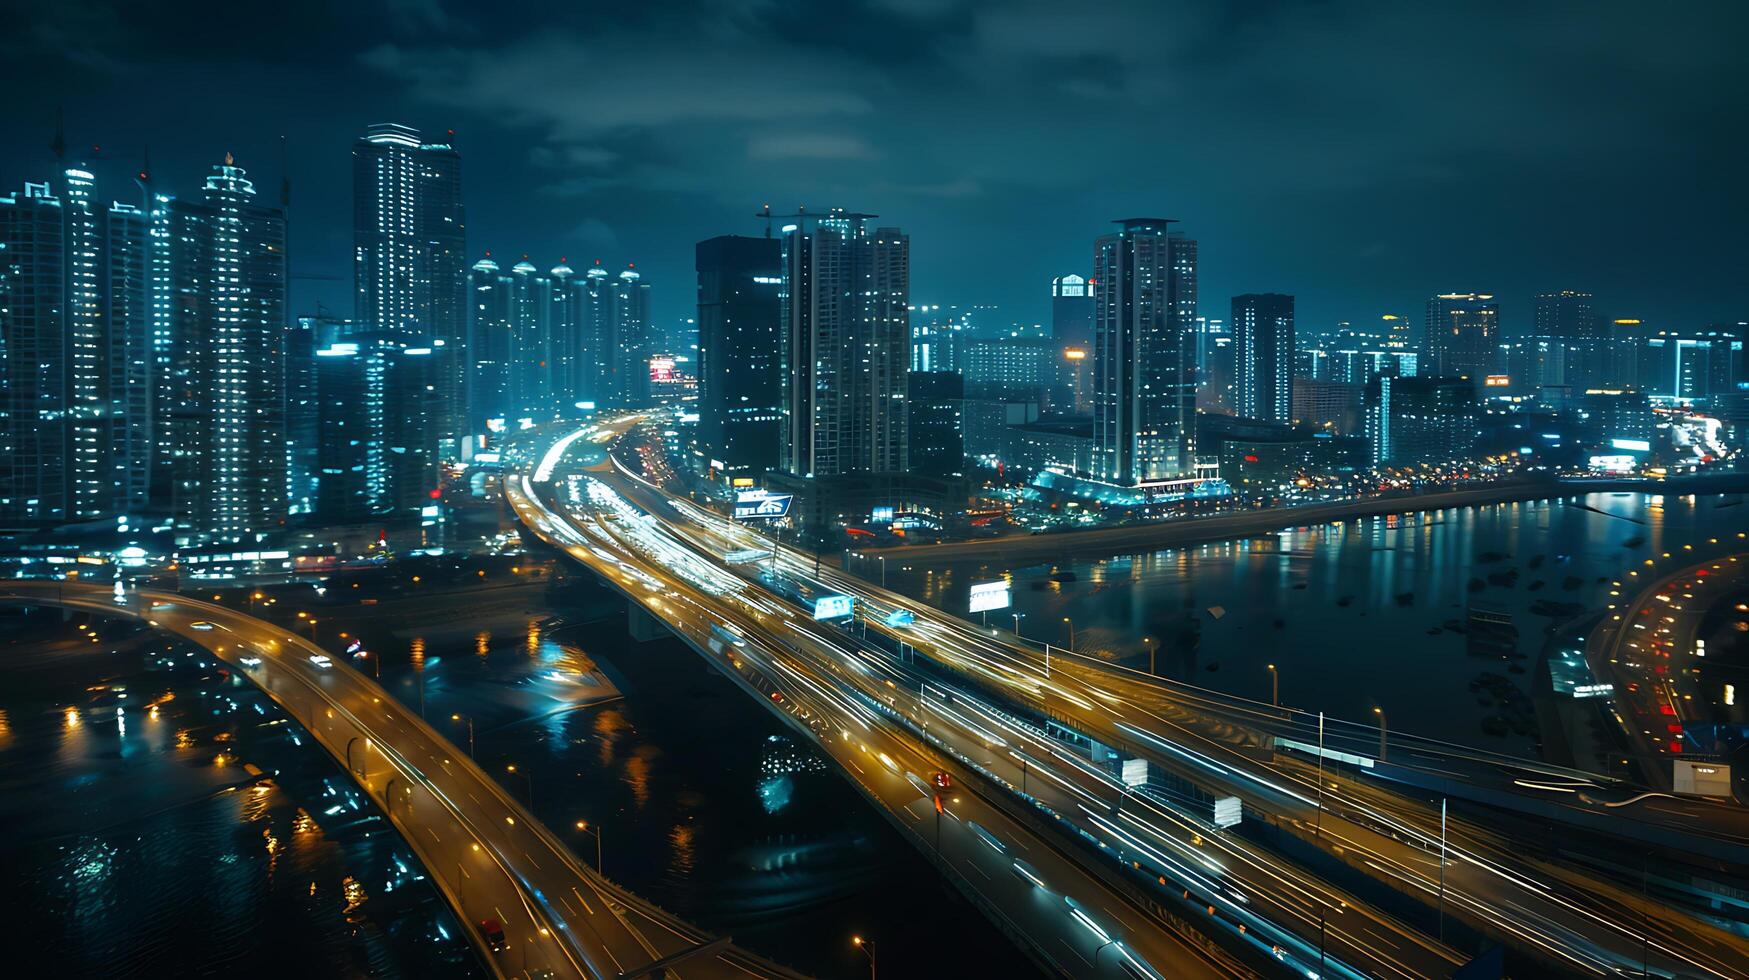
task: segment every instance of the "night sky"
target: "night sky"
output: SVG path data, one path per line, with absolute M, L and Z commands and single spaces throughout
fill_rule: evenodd
M 1305 3 L 762 2 L 472 3 L 400 0 L 266 4 L 0 0 L 0 73 L 9 106 L 0 118 L 0 184 L 9 190 L 48 173 L 56 105 L 64 107 L 70 160 L 91 160 L 118 198 L 146 143 L 163 185 L 187 193 L 228 149 L 270 195 L 278 190 L 280 135 L 289 138 L 295 274 L 294 300 L 299 313 L 319 302 L 350 316 L 350 143 L 372 121 L 400 121 L 436 134 L 451 128 L 463 156 L 471 251 L 554 262 L 636 262 L 653 282 L 658 323 L 688 315 L 694 300 L 692 243 L 722 233 L 759 234 L 758 207 L 875 211 L 913 235 L 913 301 L 1001 305 L 1004 320 L 1047 321 L 1050 277 L 1090 270 L 1091 242 L 1116 216 L 1176 216 L 1202 243 L 1202 312 L 1223 317 L 1234 292 L 1294 292 L 1302 330 L 1399 311 L 1419 319 L 1426 295 L 1473 288 L 1499 293 L 1508 330 L 1528 326 L 1533 292 L 1567 287 L 1594 291 L 1601 312 L 1681 325 L 1749 318 L 1749 197 L 1746 192 L 1749 4 L 1574 3 L 1524 12 L 1521 4 Z

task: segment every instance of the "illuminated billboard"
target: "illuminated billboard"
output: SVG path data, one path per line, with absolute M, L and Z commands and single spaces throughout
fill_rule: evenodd
M 738 520 L 780 519 L 788 515 L 794 494 L 773 494 L 761 488 L 738 491 L 733 508 L 733 517 Z
M 828 595 L 819 597 L 815 602 L 813 608 L 813 619 L 818 620 L 831 620 L 851 617 L 854 613 L 854 597 L 845 595 Z
M 1009 584 L 1005 579 L 993 582 L 973 583 L 970 589 L 969 611 L 975 613 L 1008 608 L 1012 602 Z
M 674 380 L 675 372 L 675 360 L 671 357 L 652 357 L 649 362 L 650 372 L 650 378 L 652 382 L 668 382 Z

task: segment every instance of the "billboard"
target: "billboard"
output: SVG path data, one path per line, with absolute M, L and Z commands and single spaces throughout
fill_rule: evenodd
M 973 583 L 970 588 L 969 611 L 974 613 L 1007 608 L 1012 604 L 1009 584 L 1005 579 L 993 582 Z
M 813 608 L 813 618 L 818 621 L 846 618 L 854 615 L 854 597 L 845 595 L 825 595 L 815 600 Z
M 794 494 L 773 494 L 761 488 L 737 491 L 733 511 L 733 517 L 738 520 L 767 519 L 780 519 L 788 515 Z
M 1219 828 L 1228 828 L 1239 824 L 1242 820 L 1242 806 L 1240 798 L 1230 796 L 1217 798 L 1214 805 L 1213 822 Z
M 655 382 L 669 382 L 675 379 L 675 360 L 670 357 L 659 356 L 651 358 L 649 363 L 650 371 L 650 381 Z
M 1136 758 L 1122 760 L 1121 777 L 1124 784 L 1132 788 L 1147 785 L 1149 776 L 1148 765 L 1146 759 Z

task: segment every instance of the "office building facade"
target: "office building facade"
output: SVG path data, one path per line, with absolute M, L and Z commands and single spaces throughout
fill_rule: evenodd
M 444 440 L 458 440 L 468 420 L 465 404 L 469 299 L 465 215 L 462 200 L 460 155 L 448 141 L 426 141 L 418 130 L 397 124 L 373 124 L 353 146 L 354 206 L 355 320 L 363 331 L 387 331 L 401 336 L 406 344 L 432 348 L 440 369 L 432 414 L 440 420 Z
M 725 476 L 758 476 L 778 465 L 783 441 L 783 363 L 781 283 L 782 249 L 777 239 L 722 235 L 696 244 L 695 260 L 698 283 L 698 382 L 696 448 L 706 470 Z
M 1094 383 L 1095 435 L 1099 478 L 1124 486 L 1189 476 L 1194 470 L 1196 378 L 1194 327 L 1197 313 L 1197 242 L 1169 229 L 1170 219 L 1136 218 L 1119 220 L 1121 230 L 1098 238 L 1095 248 L 1095 304 Z
M 782 239 L 782 305 L 786 345 L 784 470 L 799 477 L 820 477 L 859 472 L 896 472 L 906 469 L 908 435 L 905 400 L 909 360 L 909 237 L 895 227 L 869 227 L 874 215 L 835 211 L 785 228 Z
M 1469 293 L 1449 293 L 1430 298 L 1427 303 L 1420 373 L 1429 375 L 1462 376 L 1480 381 L 1488 375 L 1498 373 L 1499 317 L 1498 305 L 1491 294 Z
M 1240 295 L 1232 298 L 1230 323 L 1233 331 L 1238 415 L 1259 421 L 1290 422 L 1293 416 L 1292 408 L 1295 350 L 1294 298 L 1290 295 L 1269 293 Z
M 962 376 L 951 372 L 911 372 L 907 380 L 910 471 L 928 476 L 943 477 L 959 477 L 964 470 L 965 450 L 963 415 L 966 392 Z

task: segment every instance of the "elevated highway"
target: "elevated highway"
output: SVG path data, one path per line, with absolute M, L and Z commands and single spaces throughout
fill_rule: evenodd
M 328 751 L 390 820 L 458 916 L 495 977 L 644 977 L 655 964 L 668 963 L 668 976 L 706 978 L 799 978 L 795 973 L 731 946 L 636 897 L 583 865 L 498 784 L 444 738 L 367 677 L 287 629 L 222 606 L 174 593 L 135 591 L 118 600 L 107 586 L 30 580 L 0 582 L 0 601 L 66 608 L 142 621 L 201 646 L 267 693 Z M 490 918 L 503 926 L 502 948 L 480 928 Z

